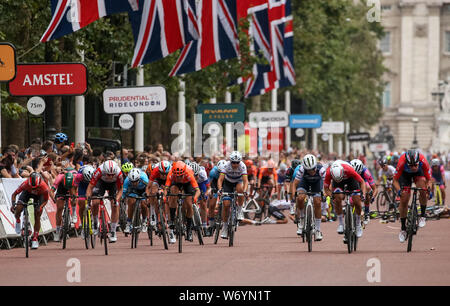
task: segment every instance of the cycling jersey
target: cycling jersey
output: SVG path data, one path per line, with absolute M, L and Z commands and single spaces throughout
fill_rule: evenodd
M 75 179 L 75 185 L 78 186 L 78 196 L 82 198 L 78 198 L 81 200 L 85 197 L 87 188 L 89 184 L 89 181 L 85 181 L 83 176 L 80 172 L 76 174 Z
M 386 176 L 387 179 L 393 179 L 395 172 L 395 168 L 393 166 L 389 165 L 387 171 L 384 171 L 383 168 L 380 169 L 378 173 L 378 177 L 382 178 L 380 177 Z
M 225 180 L 231 183 L 237 183 L 242 182 L 242 177 L 243 175 L 247 175 L 247 169 L 245 164 L 241 161 L 236 169 L 233 168 L 232 165 L 231 161 L 228 161 L 225 165 L 221 170 L 221 174 L 225 174 Z
M 335 161 L 340 164 L 343 168 L 344 169 L 344 173 L 343 178 L 341 182 L 334 185 L 343 185 L 353 180 L 362 184 L 366 184 L 363 178 L 357 173 L 349 163 L 341 160 Z M 324 187 L 327 188 L 330 186 L 332 178 L 331 173 L 331 167 L 327 167 L 326 173 L 324 181 Z M 357 189 L 355 184 L 352 184 L 351 188 L 349 190 L 352 191 L 351 189 L 355 190 Z
M 444 184 L 445 172 L 444 166 L 442 165 L 441 165 L 437 167 L 432 167 L 432 176 L 435 181 L 440 184 Z M 438 169 L 433 169 L 436 168 Z
M 402 175 L 405 174 L 412 177 L 415 176 L 425 176 L 426 179 L 429 180 L 431 179 L 431 170 L 429 165 L 426 159 L 423 154 L 419 154 L 419 164 L 418 168 L 415 172 L 410 168 L 406 162 L 406 153 L 404 153 L 400 158 L 397 165 L 396 172 L 394 176 L 394 179 L 399 180 Z
M 124 184 L 122 198 L 124 198 L 128 196 L 134 197 L 137 195 L 142 196 L 149 182 L 149 180 L 147 174 L 143 172 L 141 172 L 140 178 L 136 187 L 130 180 L 129 177 L 126 178 Z
M 286 178 L 287 170 L 283 171 L 282 170 L 278 170 L 277 173 L 277 177 L 278 177 L 277 181 L 279 184 L 283 184 L 286 180 Z
M 149 171 L 151 168 L 152 167 L 148 167 L 147 170 L 147 174 L 150 182 L 152 183 L 156 181 L 158 184 L 159 185 L 161 186 L 165 184 L 166 178 L 163 178 L 159 170 L 159 168 L 157 165 L 153 170 Z
M 260 170 L 258 177 L 258 179 L 262 179 L 264 177 L 268 177 L 272 175 L 274 176 L 274 181 L 277 181 L 278 179 L 278 177 L 277 172 L 275 168 L 272 168 L 272 170 L 268 170 L 270 169 L 266 167 L 262 167 Z
M 364 167 L 362 171 L 361 176 L 364 180 L 369 186 L 373 186 L 375 183 L 375 182 L 368 168 Z
M 43 196 L 44 201 L 47 201 L 49 196 L 49 188 L 43 179 L 40 184 L 37 188 L 33 188 L 28 184 L 28 180 L 26 180 L 14 191 L 13 196 L 14 196 L 23 192 L 25 192 L 31 195 L 39 196 Z
M 295 180 L 302 181 L 304 181 L 308 183 L 315 183 L 323 180 L 325 177 L 326 170 L 325 169 L 321 164 L 318 164 L 315 171 L 314 175 L 310 175 L 304 168 L 303 165 L 299 165 L 296 169 L 296 173 Z
M 291 167 L 289 167 L 286 172 L 286 176 L 285 181 L 289 183 L 290 182 L 296 177 L 293 176 L 294 172 L 294 169 Z
M 202 193 L 205 193 L 207 189 L 210 185 L 209 181 L 205 168 L 202 166 L 200 166 L 200 170 L 197 176 L 196 177 L 197 182 Z
M 189 183 L 193 188 L 198 188 L 198 184 L 195 178 L 193 171 L 190 167 L 186 167 L 184 175 L 178 177 L 173 174 L 173 168 L 172 167 L 168 174 L 165 186 L 168 187 L 172 186 L 174 184 L 185 184 Z

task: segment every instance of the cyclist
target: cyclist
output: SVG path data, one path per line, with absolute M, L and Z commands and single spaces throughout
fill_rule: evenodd
M 258 171 L 257 167 L 256 167 L 251 159 L 248 159 L 244 161 L 244 165 L 245 164 L 247 168 L 248 182 L 249 180 L 250 191 L 249 189 L 250 194 L 253 194 L 253 188 L 255 183 L 255 179 L 257 175 L 257 171 Z
M 315 225 L 316 231 L 315 236 L 315 240 L 320 241 L 324 238 L 320 229 L 321 223 L 321 204 L 322 197 L 321 192 L 325 175 L 325 170 L 322 165 L 318 163 L 316 158 L 313 154 L 308 154 L 302 159 L 302 164 L 298 170 L 291 189 L 291 198 L 294 199 L 294 192 L 296 189 L 298 193 L 297 198 L 297 211 L 300 211 L 300 218 L 295 218 L 299 220 L 297 234 L 301 236 L 304 224 L 304 211 L 306 192 L 310 191 L 314 193 L 313 200 L 315 220 Z
M 281 163 L 277 172 L 277 199 L 280 200 L 282 195 L 281 192 L 284 185 L 285 188 L 286 193 L 289 189 L 288 188 L 287 189 L 288 185 L 286 182 L 286 176 L 287 168 L 286 164 L 282 163 Z
M 68 138 L 66 134 L 64 133 L 57 133 L 55 136 L 54 140 L 54 144 L 53 148 L 54 152 L 58 154 L 59 155 L 63 155 L 62 149 L 68 140 Z
M 90 181 L 95 171 L 94 167 L 90 165 L 85 165 L 87 166 L 82 167 L 79 171 L 75 177 L 75 183 L 78 187 L 78 198 L 79 216 L 82 217 L 84 213 L 85 206 L 86 200 L 86 191 Z M 84 239 L 84 231 L 81 231 L 81 238 Z
M 376 185 L 372 176 L 368 168 L 364 166 L 363 162 L 359 159 L 353 159 L 350 163 L 356 172 L 364 179 L 366 186 L 369 191 L 365 196 L 364 207 L 364 224 L 368 224 L 370 219 L 369 217 L 370 211 L 370 204 L 376 196 L 378 192 Z
M 230 155 L 229 161 L 223 167 L 217 184 L 219 191 L 219 197 L 224 192 L 230 193 L 235 191 L 246 194 L 246 192 L 248 185 L 247 169 L 242 159 L 242 154 L 238 151 L 233 151 Z M 229 212 L 230 200 L 224 200 L 222 213 L 223 229 L 222 228 L 221 238 L 228 239 L 228 225 L 226 221 L 228 218 Z M 237 203 L 237 220 L 241 222 L 244 218 L 242 208 L 244 200 L 244 196 L 239 196 Z
M 47 203 L 49 198 L 49 188 L 38 172 L 33 172 L 28 179 L 21 184 L 14 192 L 11 197 L 11 201 L 12 205 L 11 210 L 15 215 L 16 220 L 15 229 L 17 234 L 21 234 L 21 222 L 20 217 L 24 206 L 23 204 L 28 202 L 33 197 L 34 213 L 34 218 L 35 222 L 34 227 L 34 231 L 31 242 L 31 248 L 36 249 L 39 247 L 38 238 L 40 227 L 40 219 L 43 209 Z M 18 201 L 16 202 L 16 196 L 20 194 Z
M 221 172 L 223 168 L 226 164 L 226 160 L 220 160 L 214 168 L 210 172 L 209 176 L 209 180 L 211 188 L 213 195 L 208 198 L 208 222 L 209 220 L 208 227 L 209 227 L 207 231 L 205 231 L 205 236 L 211 236 L 213 230 L 215 222 L 215 211 L 217 199 L 217 193 L 218 189 L 217 184 Z
M 201 193 L 192 169 L 183 162 L 181 161 L 177 161 L 172 166 L 168 174 L 163 195 L 166 196 L 169 189 L 171 194 L 175 194 L 183 192 L 186 194 L 194 194 L 194 199 L 191 197 L 186 197 L 183 202 L 183 208 L 185 212 L 186 220 L 186 240 L 193 241 L 192 234 L 192 219 L 193 213 L 192 200 L 196 204 Z M 169 230 L 169 243 L 175 243 L 176 239 L 174 233 L 174 224 L 177 207 L 177 200 L 176 196 L 170 196 L 169 199 Z
M 443 166 L 438 158 L 434 158 L 431 162 L 431 172 L 433 180 L 439 187 L 441 191 L 442 199 L 442 203 L 445 207 L 445 171 L 444 166 Z
M 127 177 L 124 182 L 123 188 L 122 199 L 126 199 L 126 202 L 128 206 L 128 214 L 127 223 L 125 228 L 124 233 L 130 233 L 131 223 L 134 211 L 134 206 L 136 202 L 136 197 L 143 197 L 146 191 L 149 181 L 147 174 L 139 168 L 133 168 L 129 173 Z M 141 208 L 141 214 L 143 219 L 142 226 L 142 232 L 147 232 L 147 210 L 146 201 L 144 200 L 140 202 Z
M 428 187 L 430 190 L 432 184 L 430 167 L 424 155 L 419 153 L 416 149 L 411 149 L 400 156 L 394 177 L 394 185 L 400 196 L 400 203 L 399 208 L 401 224 L 401 230 L 399 235 L 399 239 L 402 243 L 407 239 L 406 226 L 406 220 L 408 208 L 408 204 L 410 197 L 410 190 L 406 190 L 402 191 L 401 187 L 411 187 L 413 180 L 417 188 L 423 188 Z M 421 189 L 419 199 L 421 211 L 421 215 L 419 219 L 419 227 L 424 227 L 426 223 L 425 220 L 425 216 L 427 201 L 427 192 L 422 190 Z
M 51 188 L 51 195 L 55 202 L 57 207 L 56 216 L 56 231 L 54 235 L 54 241 L 60 241 L 60 237 L 62 222 L 62 215 L 64 208 L 65 204 L 65 200 L 64 196 L 73 195 L 74 197 L 77 193 L 77 186 L 75 182 L 75 177 L 77 173 L 75 169 L 70 167 L 66 168 L 64 173 L 60 173 L 56 178 L 52 187 Z M 76 203 L 71 203 L 72 209 L 72 223 L 77 224 Z
M 162 190 L 163 186 L 164 186 L 167 179 L 167 176 L 171 169 L 172 165 L 169 161 L 160 161 L 152 170 L 151 166 L 147 167 L 147 174 L 149 178 L 149 182 L 146 191 L 147 195 L 156 195 L 158 191 Z M 149 200 L 152 211 L 156 211 L 157 199 L 154 197 L 150 197 Z M 156 220 L 151 219 L 150 224 L 151 226 L 155 226 Z
M 211 188 L 207 174 L 204 168 L 194 162 L 191 164 L 191 168 L 192 168 L 199 187 L 202 194 L 201 193 L 199 204 L 203 230 L 206 231 L 207 225 L 207 200 L 211 192 Z
M 123 191 L 123 182 L 124 184 L 123 174 L 120 168 L 116 162 L 111 160 L 107 160 L 96 169 L 86 191 L 86 195 L 88 199 L 92 196 L 104 196 L 106 190 L 108 194 L 116 200 L 111 201 L 111 234 L 109 237 L 110 244 L 117 241 L 116 229 L 119 216 L 119 204 Z M 100 200 L 92 200 L 92 211 L 94 218 L 94 235 L 98 235 L 98 217 Z
M 122 172 L 125 179 L 127 177 L 129 172 L 134 168 L 134 166 L 131 162 L 127 162 L 125 163 L 121 166 L 121 168 Z
M 366 194 L 366 185 L 364 180 L 353 168 L 349 163 L 341 160 L 336 160 L 331 166 L 327 168 L 324 183 L 324 190 L 327 196 L 331 196 L 333 191 L 344 191 L 346 188 L 348 192 L 352 192 L 352 204 L 355 208 L 356 220 L 356 234 L 358 238 L 362 236 L 363 232 L 361 224 L 361 212 L 362 208 L 361 201 L 362 195 Z M 337 231 L 339 235 L 344 233 L 342 201 L 344 198 L 344 194 L 336 194 L 333 200 L 335 206 L 335 210 L 339 223 Z M 331 182 L 332 184 L 332 191 L 331 188 Z
M 269 160 L 266 166 L 261 167 L 258 176 L 257 189 L 260 189 L 261 185 L 267 185 L 270 189 L 270 194 L 269 198 L 271 197 L 274 191 L 277 187 L 276 181 L 277 182 L 278 181 L 278 177 L 277 172 L 275 168 L 275 164 L 273 160 Z M 274 188 L 271 187 L 276 187 Z
M 381 180 L 385 180 L 386 185 L 390 186 L 392 183 L 395 172 L 395 168 L 388 163 L 387 157 L 384 157 L 379 160 L 380 169 L 378 173 L 378 177 L 377 184 L 379 185 L 381 182 Z

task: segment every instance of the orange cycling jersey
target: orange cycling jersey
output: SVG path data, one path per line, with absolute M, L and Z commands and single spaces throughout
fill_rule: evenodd
M 165 186 L 169 187 L 173 184 L 182 184 L 191 183 L 192 187 L 194 188 L 198 188 L 198 184 L 195 178 L 193 170 L 187 167 L 186 166 L 185 174 L 179 177 L 174 175 L 173 172 L 174 167 L 172 167 L 168 174 Z
M 271 171 L 266 167 L 262 167 L 259 172 L 258 179 L 262 179 L 262 177 L 267 177 L 273 175 L 274 177 L 274 181 L 277 181 L 278 176 L 277 173 L 276 169 L 274 168 L 273 167 Z

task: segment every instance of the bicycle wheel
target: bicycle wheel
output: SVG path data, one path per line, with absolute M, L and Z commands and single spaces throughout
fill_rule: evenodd
M 160 219 L 159 218 L 160 230 L 163 241 L 164 247 L 167 251 L 168 247 L 167 234 L 165 222 L 163 211 L 162 207 L 159 207 L 159 211 Z
M 84 236 L 84 240 L 86 249 L 89 249 L 89 247 L 90 233 L 89 228 L 88 213 L 85 211 L 83 215 L 82 229 Z
M 63 243 L 63 249 L 67 248 L 66 247 L 66 245 L 67 237 L 69 232 L 70 226 L 70 212 L 67 201 L 66 204 L 64 208 L 63 219 L 62 233 Z
M 177 221 L 177 231 L 178 245 L 178 249 L 179 253 L 182 253 L 182 247 L 183 229 L 183 221 L 182 206 L 180 205 L 178 206 Z
M 312 250 L 312 236 L 313 232 L 312 227 L 313 227 L 312 223 L 313 215 L 312 205 L 307 205 L 306 208 L 305 225 L 306 233 L 305 231 L 306 240 L 308 244 L 308 252 L 311 252 Z
M 137 248 L 138 237 L 141 224 L 140 209 L 140 201 L 136 201 L 135 204 L 132 222 L 131 241 L 131 248 Z
M 25 248 L 26 254 L 26 258 L 30 257 L 29 256 L 29 228 L 28 213 L 26 212 L 24 212 L 24 223 L 23 232 Z M 27 206 L 24 206 L 24 209 L 27 210 Z
M 259 210 L 255 200 L 254 199 L 250 199 L 252 200 L 248 201 L 243 210 L 244 214 L 244 216 L 246 219 L 255 220 L 255 219 L 259 212 L 260 214 L 260 210 Z
M 101 215 L 101 227 L 102 227 L 101 231 L 102 239 L 104 243 L 105 256 L 106 255 L 108 255 L 108 249 L 107 244 L 108 246 L 107 239 L 107 235 L 108 231 L 106 221 L 105 215 L 105 211 L 103 208 Z
M 221 230 L 222 222 L 222 216 L 221 218 L 222 212 L 222 202 L 219 203 L 218 214 L 216 215 L 215 224 L 214 242 L 214 244 L 217 244 L 220 230 Z
M 120 205 L 119 221 L 119 225 L 122 232 L 125 230 L 127 221 L 126 205 L 124 201 L 125 200 L 121 200 Z
M 377 209 L 377 210 L 379 214 L 383 214 L 387 212 L 389 210 L 389 206 L 387 206 L 387 200 L 386 196 L 384 192 L 382 192 L 377 195 L 376 205 Z
M 353 250 L 353 243 L 352 245 L 353 239 L 353 229 L 352 222 L 353 224 L 352 210 L 350 205 L 347 205 L 345 211 L 345 228 L 344 233 L 347 241 L 348 253 L 351 253 Z
M 358 236 L 357 238 L 356 233 L 356 228 L 353 232 L 353 242 L 352 240 L 353 247 L 353 251 L 356 251 L 357 247 Z M 356 214 L 352 214 L 353 218 L 353 223 L 355 227 L 356 225 Z
M 415 203 L 413 203 L 414 207 L 411 208 L 408 213 L 407 222 L 408 220 L 407 229 L 408 241 L 407 248 L 407 252 L 410 252 L 412 249 L 412 243 L 413 237 L 416 231 L 415 226 L 417 222 L 417 209 L 415 205 Z
M 231 206 L 230 207 L 230 215 L 228 221 L 228 233 L 229 247 L 231 247 L 233 246 L 234 238 L 234 227 L 236 215 L 236 205 L 233 199 L 233 202 Z
M 194 204 L 193 207 L 194 214 L 193 215 L 193 220 L 194 230 L 196 231 L 199 242 L 199 245 L 203 245 L 202 229 L 201 228 L 202 225 L 200 213 L 198 209 L 197 205 Z
M 92 214 L 91 210 L 88 210 L 88 228 L 90 239 L 92 249 L 94 249 L 96 244 L 96 237 L 93 233 L 93 221 Z

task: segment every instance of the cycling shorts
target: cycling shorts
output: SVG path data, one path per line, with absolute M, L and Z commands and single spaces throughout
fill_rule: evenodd
M 42 195 L 35 195 L 24 190 L 20 195 L 18 200 L 17 203 L 20 204 L 28 203 L 28 201 L 32 198 L 34 201 L 33 205 L 35 210 L 39 208 L 39 206 L 43 203 L 44 199 L 44 196 Z
M 270 213 L 268 214 L 274 217 L 278 220 L 284 220 L 286 217 L 278 207 L 274 206 L 269 206 L 268 212 Z
M 97 183 L 97 184 L 93 189 L 92 195 L 95 196 L 101 197 L 105 195 L 105 191 L 108 191 L 108 195 L 112 197 L 115 197 L 117 191 L 117 187 L 116 182 L 108 183 L 100 179 Z
M 412 182 L 416 183 L 420 180 L 425 178 L 423 171 L 423 169 L 419 169 L 419 171 L 412 173 L 403 172 L 399 179 L 399 183 L 401 187 L 405 187 L 406 186 L 411 187 L 412 183 Z

